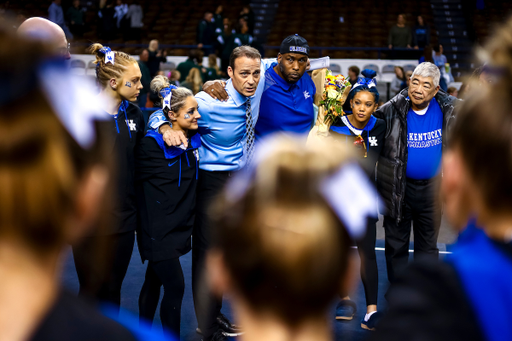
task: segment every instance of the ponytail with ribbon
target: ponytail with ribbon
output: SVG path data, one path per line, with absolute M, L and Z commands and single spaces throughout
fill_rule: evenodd
M 98 51 L 105 55 L 105 64 L 110 63 L 113 65 L 114 65 L 115 61 L 115 53 L 109 48 L 111 47 L 104 46 Z
M 162 103 L 162 108 L 166 114 L 171 110 L 171 106 L 172 90 L 178 88 L 172 84 L 167 87 L 163 88 L 159 91 L 160 96 L 163 98 Z

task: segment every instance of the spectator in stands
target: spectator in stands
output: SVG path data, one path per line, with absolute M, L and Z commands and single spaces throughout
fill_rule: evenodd
M 22 37 L 27 39 L 44 41 L 45 44 L 50 44 L 54 50 L 54 56 L 66 59 L 71 59 L 69 48 L 70 46 L 67 40 L 64 32 L 62 28 L 56 24 L 44 18 L 35 17 L 28 19 L 21 24 L 17 30 L 17 34 Z
M 432 55 L 433 61 L 434 59 L 434 64 L 439 67 L 441 74 L 440 88 L 446 91 L 448 87 L 447 84 L 446 80 L 444 76 L 446 74 L 446 70 L 445 66 L 447 62 L 447 58 L 446 57 L 443 53 L 443 46 L 440 44 L 436 44 L 433 49 L 434 51 Z
M 142 21 L 143 17 L 143 10 L 140 4 L 140 0 L 135 0 L 129 7 L 126 16 L 130 21 L 130 29 L 129 40 L 140 40 L 142 28 L 144 25 Z
M 456 87 L 450 87 L 447 89 L 447 93 L 454 97 L 458 98 L 458 91 Z
M 223 30 L 221 34 L 217 36 L 217 40 L 219 43 L 219 51 L 221 59 L 221 70 L 224 76 L 227 75 L 227 69 L 229 65 L 229 58 L 232 52 L 238 45 L 234 41 L 235 36 L 236 32 L 232 25 L 232 21 L 228 18 L 223 18 Z
M 149 54 L 148 65 L 152 79 L 160 69 L 160 63 L 164 63 L 167 61 L 166 57 L 168 52 L 159 50 L 159 43 L 156 39 L 150 41 L 148 48 Z
M 181 73 L 176 68 L 175 70 L 171 70 L 169 80 L 170 84 L 180 87 L 180 83 Z
M 428 45 L 430 44 L 430 28 L 424 21 L 423 16 L 419 15 L 417 18 L 416 24 L 413 29 L 412 33 L 413 39 L 413 44 L 415 49 L 424 48 Z
M 410 80 L 413 73 L 413 71 L 409 70 L 405 73 L 406 88 L 407 87 L 411 86 L 410 85 Z
M 360 69 L 356 66 L 353 65 L 348 68 L 348 79 L 352 86 L 356 83 L 357 83 L 360 72 Z
M 389 33 L 388 40 L 388 45 L 389 49 L 398 48 L 411 48 L 412 40 L 412 36 L 410 28 L 406 26 L 406 21 L 405 14 L 399 14 L 397 20 L 397 24 L 391 28 Z
M 204 76 L 203 75 L 203 80 L 204 82 L 212 80 L 220 79 L 221 77 L 221 73 L 218 65 L 217 64 L 217 56 L 214 54 L 212 54 L 208 56 L 208 68 L 206 68 L 206 72 Z
M 400 66 L 395 66 L 394 70 L 395 72 L 395 77 L 392 81 L 391 84 L 390 89 L 394 94 L 394 95 L 398 94 L 401 90 L 405 88 L 405 84 L 406 80 L 405 73 L 404 69 Z
M 179 80 L 180 82 L 184 82 L 189 73 L 192 68 L 197 68 L 199 59 L 203 60 L 202 59 L 202 51 L 195 49 L 190 49 L 189 52 L 188 59 L 178 64 L 177 69 L 180 73 L 181 77 Z
M 413 73 L 409 88 L 402 91 L 375 112 L 375 117 L 384 119 L 387 124 L 386 140 L 377 167 L 377 184 L 386 209 L 384 219 L 386 256 L 388 279 L 392 283 L 402 274 L 408 263 L 411 222 L 414 229 L 414 259 L 438 259 L 437 239 L 441 221 L 441 207 L 437 203 L 443 148 L 447 146 L 446 133 L 454 119 L 454 108 L 460 101 L 450 96 L 439 88 L 440 74 L 439 70 L 434 64 L 426 62 L 417 66 Z
M 15 19 L 13 23 L 13 29 L 15 29 L 17 30 L 24 21 L 28 18 L 25 10 L 19 10 L 17 14 Z M 1 13 L 0 16 L 0 20 L 2 20 L 1 17 Z
M 223 29 L 223 7 L 222 5 L 218 5 L 215 12 L 213 15 L 213 20 L 215 24 L 216 30 L 216 34 L 219 34 Z
M 148 65 L 149 55 L 149 51 L 145 48 L 141 53 L 139 57 L 139 61 L 138 62 L 141 73 L 142 74 L 141 81 L 143 87 L 140 91 L 138 98 L 138 104 L 141 109 L 146 107 L 147 100 L 149 91 L 150 91 L 151 75 Z M 143 111 L 144 118 L 146 125 L 148 120 L 148 115 L 147 111 Z
M 121 0 L 116 0 L 115 12 L 116 24 L 119 30 L 120 29 L 122 28 L 122 21 L 125 17 L 128 12 L 128 5 L 122 2 L 124 1 Z
M 253 35 L 254 33 L 255 16 L 253 11 L 252 10 L 249 5 L 244 5 L 246 6 L 243 6 L 241 13 L 240 11 L 239 19 L 244 19 L 247 24 L 248 28 L 248 34 Z
M 100 0 L 99 9 L 98 13 L 99 21 L 98 29 L 99 37 L 104 40 L 114 40 L 117 34 L 116 19 L 114 18 L 115 14 L 115 8 L 113 0 Z
M 49 20 L 53 22 L 61 27 L 65 33 L 66 37 L 73 40 L 73 36 L 69 29 L 66 25 L 63 10 L 61 6 L 61 0 L 54 0 L 48 8 Z
M 197 47 L 204 50 L 204 52 L 208 55 L 215 52 L 213 46 L 215 44 L 216 34 L 216 26 L 213 20 L 213 13 L 209 11 L 204 13 L 204 17 L 199 23 L 197 29 L 197 43 L 198 43 Z M 204 48 L 204 46 L 209 46 L 208 48 Z
M 67 11 L 67 18 L 70 25 L 70 29 L 73 34 L 77 37 L 82 37 L 85 29 L 84 13 L 84 9 L 80 7 L 80 0 L 73 0 L 73 6 L 69 7 Z
M 253 42 L 253 36 L 251 35 L 247 20 L 243 17 L 239 19 L 239 26 L 235 35 L 234 39 L 235 43 L 239 46 L 248 45 L 250 46 Z
M 201 91 L 201 86 L 202 88 L 203 81 L 200 69 L 198 68 L 193 68 L 191 69 L 190 69 L 189 73 L 184 82 L 181 82 L 181 86 L 191 90 L 194 94 L 194 95 Z

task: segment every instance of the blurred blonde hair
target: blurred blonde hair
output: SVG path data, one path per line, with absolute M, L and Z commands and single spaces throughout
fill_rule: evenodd
M 213 204 L 212 213 L 214 224 L 214 246 L 222 253 L 225 264 L 236 289 L 251 308 L 259 313 L 270 314 L 292 326 L 311 318 L 317 318 L 326 312 L 330 303 L 340 290 L 348 267 L 349 238 L 343 225 L 319 192 L 320 183 L 352 158 L 350 151 L 341 144 L 327 144 L 323 141 L 305 148 L 299 148 L 304 143 L 301 138 L 286 136 L 276 136 L 268 143 L 273 147 L 258 164 L 249 182 L 248 188 L 240 198 L 232 198 L 232 186 L 228 185 L 222 196 Z
M 455 123 L 449 136 L 451 144 L 459 148 L 468 170 L 482 195 L 482 200 L 488 210 L 492 212 L 509 214 L 512 206 L 512 145 L 512 99 L 510 95 L 512 91 L 512 16 L 505 23 L 497 27 L 486 44 L 477 52 L 487 63 L 486 70 L 496 80 L 486 86 L 472 86 L 471 96 L 463 102 L 457 114 Z M 472 90 L 478 88 L 478 92 Z
M 37 85 L 37 79 L 33 79 L 32 84 L 17 98 L 12 97 L 0 103 L 0 203 L 0 239 L 10 238 L 21 242 L 41 257 L 62 247 L 66 241 L 69 216 L 73 207 L 82 177 L 93 165 L 107 165 L 107 160 L 111 157 L 109 151 L 102 148 L 104 136 L 97 136 L 95 145 L 87 150 L 80 147 L 62 124 L 42 91 Z M 16 80 L 24 79 L 29 75 L 34 78 L 38 68 L 48 55 L 46 50 L 41 44 L 8 35 L 0 28 L 0 72 L 8 83 L 13 73 Z
M 201 73 L 199 69 L 194 67 L 189 72 L 189 73 L 186 78 L 185 82 L 186 82 L 192 85 L 192 91 L 194 95 L 201 91 L 202 84 L 202 78 Z

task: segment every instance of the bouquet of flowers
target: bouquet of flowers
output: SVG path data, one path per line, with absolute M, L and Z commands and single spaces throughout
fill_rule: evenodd
M 342 108 L 345 101 L 351 88 L 350 82 L 341 74 L 334 76 L 330 70 L 327 70 L 325 80 L 324 90 L 320 104 L 324 110 L 324 122 L 329 127 L 335 121 L 337 117 L 345 115 Z

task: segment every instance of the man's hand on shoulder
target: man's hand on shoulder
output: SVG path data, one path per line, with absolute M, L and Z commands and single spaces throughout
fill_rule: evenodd
M 164 142 L 169 146 L 178 146 L 182 144 L 186 147 L 188 147 L 188 141 L 183 132 L 173 130 L 169 125 L 165 124 L 159 127 L 159 133 L 162 134 Z
M 225 89 L 226 83 L 226 82 L 219 80 L 213 80 L 215 81 L 210 81 L 206 82 L 203 86 L 203 91 L 204 91 L 213 98 L 215 99 L 219 99 L 221 101 L 226 101 L 229 97 Z

